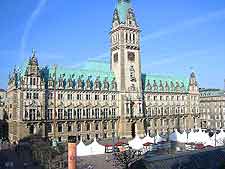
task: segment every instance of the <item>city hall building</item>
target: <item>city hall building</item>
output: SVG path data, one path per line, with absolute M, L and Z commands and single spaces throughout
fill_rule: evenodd
M 38 134 L 52 138 L 54 136 L 60 140 L 65 141 L 70 137 L 87 139 L 100 138 L 110 138 L 114 135 L 119 138 L 130 138 L 136 135 L 142 137 L 147 134 L 154 135 L 155 133 L 164 134 L 168 132 L 172 132 L 174 128 L 182 130 L 198 127 L 199 111 L 199 94 L 198 85 L 195 74 L 191 73 L 189 77 L 181 78 L 174 76 L 166 76 L 143 73 L 141 68 L 140 27 L 137 22 L 134 11 L 131 6 L 130 0 L 119 0 L 113 15 L 111 34 L 111 55 L 108 63 L 100 61 L 89 61 L 81 67 L 76 69 L 69 69 L 57 66 L 47 67 L 43 67 L 39 65 L 37 56 L 34 50 L 25 67 L 19 69 L 15 69 L 10 75 L 7 92 L 7 109 L 9 120 L 9 134 L 10 140 L 17 140 L 31 134 Z

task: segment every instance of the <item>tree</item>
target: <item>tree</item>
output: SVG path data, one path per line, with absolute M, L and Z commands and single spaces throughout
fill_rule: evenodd
M 114 153 L 113 157 L 114 159 L 114 165 L 116 168 L 121 167 L 121 169 L 129 169 L 130 165 L 139 159 L 140 159 L 141 154 L 140 153 L 140 152 L 130 149 L 128 150 L 127 150 L 123 152 L 118 152 Z

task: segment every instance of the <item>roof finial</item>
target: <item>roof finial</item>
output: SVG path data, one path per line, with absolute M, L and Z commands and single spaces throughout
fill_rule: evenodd
M 194 66 L 191 66 L 190 69 L 192 73 L 196 72 L 194 70 Z
M 131 0 L 118 0 L 118 3 L 125 2 L 130 3 Z
M 32 49 L 32 57 L 35 57 L 36 53 L 36 51 L 33 47 Z

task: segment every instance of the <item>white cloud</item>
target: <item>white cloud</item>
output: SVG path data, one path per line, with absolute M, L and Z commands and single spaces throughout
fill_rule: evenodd
M 48 0 L 40 0 L 40 1 L 37 6 L 33 11 L 31 15 L 28 19 L 26 23 L 25 27 L 21 40 L 20 50 L 21 52 L 21 57 L 23 57 L 24 59 L 25 55 L 25 50 L 27 43 L 27 39 L 30 31 L 32 27 L 34 22 L 39 15 L 42 9 L 46 4 Z

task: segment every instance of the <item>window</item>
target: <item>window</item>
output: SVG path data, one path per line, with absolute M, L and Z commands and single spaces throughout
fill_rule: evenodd
M 77 94 L 77 100 L 82 100 L 82 95 L 81 94 Z
M 77 123 L 77 130 L 78 132 L 81 131 L 81 124 L 79 123 Z M 78 135 L 78 139 L 79 141 L 79 137 Z
M 95 95 L 95 100 L 99 100 L 99 95 Z
M 33 81 L 33 85 L 36 85 L 36 79 L 34 77 Z
M 166 96 L 166 101 L 169 101 L 169 96 Z
M 91 100 L 90 94 L 87 94 L 86 96 L 86 100 Z
M 63 131 L 62 124 L 63 123 L 59 123 L 58 126 L 58 132 L 62 132 Z
M 61 120 L 62 120 L 63 116 L 63 109 L 58 109 L 58 119 Z
M 86 110 L 87 119 L 91 118 L 90 117 L 90 109 L 89 108 L 87 109 Z
M 36 113 L 35 115 L 36 110 L 34 109 L 30 109 L 29 112 L 29 120 L 36 120 Z
M 160 96 L 160 101 L 164 100 L 163 99 L 163 96 Z
M 48 134 L 49 133 L 53 132 L 52 131 L 52 126 L 49 122 L 47 125 Z
M 48 95 L 48 99 L 52 100 L 53 98 L 53 93 L 49 93 Z
M 71 132 L 72 130 L 72 124 L 70 122 L 68 125 L 68 132 Z
M 157 96 L 154 96 L 154 101 L 158 100 L 157 99 Z
M 95 117 L 97 120 L 100 116 L 99 115 L 99 108 L 96 108 L 95 111 Z
M 104 118 L 108 118 L 108 109 L 106 108 L 103 109 L 103 114 Z
M 58 94 L 58 100 L 62 100 L 63 98 L 63 94 Z
M 134 52 L 128 52 L 128 60 L 131 61 L 135 61 L 135 56 Z
M 90 123 L 86 123 L 86 130 L 89 131 L 90 131 Z
M 72 94 L 68 94 L 67 96 L 67 100 L 72 100 Z
M 107 95 L 103 95 L 103 100 L 108 100 L 108 96 Z
M 32 99 L 32 93 L 27 93 L 27 99 Z
M 115 108 L 112 108 L 112 115 L 115 119 L 116 109 Z
M 106 130 L 107 130 L 107 122 L 103 122 L 103 129 Z
M 112 100 L 116 100 L 116 96 L 114 95 L 112 95 Z
M 85 108 L 83 111 L 83 117 L 85 117 L 86 113 L 85 112 Z
M 52 109 L 48 109 L 47 116 L 47 120 L 51 120 L 52 118 L 52 114 L 53 110 Z
M 77 109 L 77 118 L 80 119 L 81 119 L 81 115 L 82 111 L 81 109 Z
M 30 80 L 30 85 L 33 85 L 33 81 L 31 77 Z
M 87 134 L 87 140 L 90 140 L 90 136 L 91 135 Z
M 99 123 L 96 123 L 95 126 L 95 130 L 99 130 Z
M 68 109 L 68 119 L 71 120 L 72 118 L 72 109 Z
M 39 94 L 37 93 L 33 93 L 33 99 L 39 99 Z
M 115 53 L 113 57 L 114 63 L 118 62 L 118 53 Z

